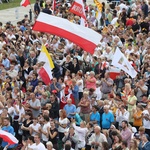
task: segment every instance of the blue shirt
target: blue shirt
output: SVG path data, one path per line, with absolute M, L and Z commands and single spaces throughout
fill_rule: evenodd
M 107 129 L 109 129 L 111 125 L 114 121 L 114 115 L 110 112 L 106 113 L 108 114 L 104 113 L 103 112 L 102 119 L 102 128 Z
M 79 88 L 76 84 L 72 90 L 72 94 L 75 100 L 79 100 Z
M 69 118 L 73 118 L 74 116 L 75 115 L 70 115 L 70 113 L 75 113 L 76 111 L 76 106 L 74 104 L 68 105 L 67 103 L 64 107 L 65 112 L 66 111 L 68 119 Z
M 92 112 L 90 116 L 90 121 L 97 121 L 97 124 L 100 125 L 100 116 L 99 112 L 94 113 Z
M 60 83 L 57 82 L 56 84 L 54 87 L 54 83 L 53 82 L 50 86 L 51 92 L 54 90 L 55 90 L 57 91 L 57 93 L 58 94 L 56 94 L 59 99 L 60 97 L 60 92 L 59 90 L 59 93 L 56 89 L 55 87 L 56 86 L 58 89 L 61 90 L 61 86 Z
M 14 128 L 11 126 L 6 126 L 2 127 L 2 130 L 10 133 L 13 135 L 15 135 Z M 5 142 L 3 140 L 1 146 L 4 147 L 9 144 L 7 143 L 9 142 Z M 15 144 L 11 145 L 7 148 L 13 148 L 17 145 Z
M 7 58 L 2 60 L 2 64 L 4 65 L 5 69 L 10 68 L 10 62 Z

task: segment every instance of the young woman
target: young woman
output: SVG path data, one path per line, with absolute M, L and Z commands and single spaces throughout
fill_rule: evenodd
M 134 108 L 133 111 L 133 116 L 132 114 L 133 120 L 133 126 L 136 127 L 137 131 L 141 125 L 142 127 L 142 117 L 143 107 L 139 105 L 137 105 L 135 110 Z
M 130 144 L 129 150 L 138 150 L 138 144 L 136 139 L 131 139 Z
M 53 147 L 57 150 L 57 139 L 58 131 L 56 127 L 55 126 L 55 122 L 53 121 L 51 121 L 50 124 L 51 127 L 47 129 L 48 131 L 49 137 L 49 141 L 51 141 L 53 145 Z M 46 145 L 47 145 L 47 144 L 46 143 Z
M 23 140 L 27 140 L 30 135 L 30 130 L 29 126 L 33 123 L 32 118 L 32 113 L 30 112 L 26 112 L 25 115 L 25 120 L 24 120 L 22 125 L 21 128 L 23 131 Z

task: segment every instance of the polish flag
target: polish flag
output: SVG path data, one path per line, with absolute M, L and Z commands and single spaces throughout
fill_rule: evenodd
M 120 69 L 119 69 L 115 67 L 110 67 L 109 72 L 110 74 L 110 78 L 114 80 L 116 79 L 116 77 L 120 75 Z
M 10 133 L 3 130 L 0 130 L 0 138 L 4 139 L 2 140 L 4 141 L 11 145 L 19 143 L 18 142 L 18 140 L 14 137 L 16 136 L 14 136 Z
M 100 34 L 93 30 L 89 28 L 87 28 L 83 26 L 78 25 L 71 22 L 66 19 L 65 19 L 58 17 L 46 14 L 41 12 L 38 17 L 33 27 L 33 30 L 42 32 L 46 32 L 52 34 L 68 39 L 70 41 L 71 41 L 79 46 L 84 50 L 92 54 L 93 54 L 96 47 L 100 42 L 102 38 L 101 34 Z
M 51 81 L 53 78 L 51 69 L 48 63 L 45 63 L 43 67 L 40 69 L 38 73 L 41 78 L 46 85 L 48 85 L 52 82 Z
M 75 0 L 72 5 L 69 11 L 75 14 L 76 15 L 81 17 L 81 23 L 80 24 L 84 26 L 87 26 L 86 16 L 84 7 L 83 0 Z
M 25 7 L 29 5 L 30 5 L 30 1 L 28 0 L 22 0 L 20 4 L 20 5 Z

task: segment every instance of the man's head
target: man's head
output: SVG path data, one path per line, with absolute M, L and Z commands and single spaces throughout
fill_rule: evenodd
M 110 106 L 106 105 L 104 107 L 104 112 L 107 113 L 109 112 L 109 107 Z
M 36 144 L 39 144 L 40 142 L 40 135 L 36 134 L 34 137 L 34 140 Z
M 4 126 L 8 126 L 10 123 L 10 121 L 8 117 L 4 118 L 3 122 Z
M 65 146 L 65 150 L 71 150 L 71 143 L 68 139 L 68 141 L 66 141 L 64 148 Z
M 70 97 L 67 101 L 67 104 L 70 105 L 72 104 L 72 99 Z
M 122 129 L 126 129 L 128 126 L 128 122 L 125 120 L 123 120 L 122 123 Z
M 95 134 L 99 134 L 101 130 L 101 127 L 99 126 L 95 126 L 94 129 Z

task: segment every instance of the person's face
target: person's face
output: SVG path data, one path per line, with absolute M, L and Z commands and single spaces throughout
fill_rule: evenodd
M 25 119 L 29 119 L 30 117 L 30 116 L 26 114 L 25 117 Z
M 122 123 L 122 128 L 125 129 L 126 127 L 126 125 L 123 121 Z
M 34 99 L 35 97 L 36 96 L 32 93 L 33 94 L 30 94 L 31 99 Z
M 116 136 L 115 135 L 114 140 L 115 142 L 119 142 L 119 138 Z
M 96 110 L 93 106 L 92 108 L 92 112 L 95 112 Z
M 71 135 L 72 134 L 74 133 L 74 129 L 72 128 L 71 127 L 69 131 Z
M 147 142 L 147 138 L 146 135 L 143 135 L 142 137 L 142 141 L 145 142 Z
M 95 133 L 99 133 L 100 132 L 98 128 L 96 127 L 95 126 L 94 131 Z
M 8 126 L 9 122 L 7 119 L 3 119 L 5 120 L 3 122 L 4 126 Z
M 84 123 L 82 121 L 80 124 L 81 129 L 82 128 L 84 127 Z
M 48 145 L 46 146 L 48 150 L 52 150 L 52 149 L 51 145 Z
M 73 101 L 69 100 L 68 99 L 67 104 L 71 104 L 72 102 Z
M 52 121 L 53 122 L 50 122 L 51 127 L 54 127 L 55 125 L 56 124 Z
M 38 143 L 39 142 L 39 138 L 40 137 L 36 136 L 34 138 L 35 143 Z
M 104 112 L 107 113 L 108 113 L 109 109 L 108 108 L 104 108 Z

